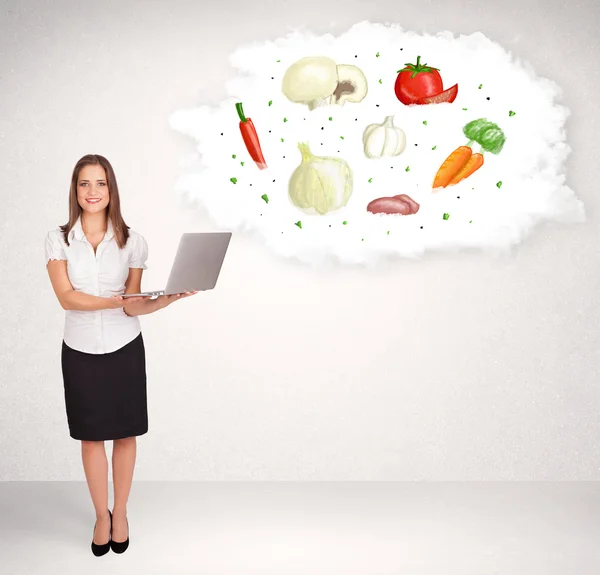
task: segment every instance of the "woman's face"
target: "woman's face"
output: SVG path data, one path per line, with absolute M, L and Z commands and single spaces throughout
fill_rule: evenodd
M 77 193 L 78 203 L 84 211 L 91 214 L 101 212 L 108 206 L 109 200 L 109 192 L 105 172 L 103 167 L 99 165 L 86 165 L 80 170 L 77 185 Z

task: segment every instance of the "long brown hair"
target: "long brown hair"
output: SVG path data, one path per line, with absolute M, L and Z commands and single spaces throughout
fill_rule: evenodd
M 68 234 L 74 226 L 81 215 L 83 211 L 78 202 L 77 195 L 77 187 L 79 175 L 82 168 L 88 165 L 100 165 L 105 171 L 109 193 L 109 202 L 107 207 L 108 211 L 107 216 L 112 224 L 113 228 L 114 236 L 118 246 L 122 249 L 126 244 L 129 237 L 129 226 L 126 225 L 121 213 L 119 192 L 115 174 L 110 162 L 103 156 L 96 154 L 89 154 L 82 157 L 76 164 L 73 171 L 71 180 L 69 196 L 69 220 L 67 224 L 60 226 L 66 244 L 70 245 L 68 239 Z

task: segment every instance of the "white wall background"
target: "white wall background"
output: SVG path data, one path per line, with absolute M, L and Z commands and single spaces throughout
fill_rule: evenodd
M 171 131 L 167 118 L 173 110 L 220 101 L 232 72 L 227 57 L 241 43 L 280 37 L 292 26 L 305 25 L 317 33 L 341 33 L 358 21 L 393 22 L 419 32 L 485 33 L 564 87 L 564 103 L 570 108 L 568 182 L 585 204 L 588 222 L 580 226 L 541 226 L 513 256 L 496 259 L 477 254 L 429 256 L 417 263 L 401 261 L 372 271 L 348 268 L 315 271 L 295 262 L 278 259 L 252 238 L 235 235 L 217 291 L 198 295 L 141 320 L 147 350 L 150 432 L 139 440 L 136 480 L 600 480 L 599 316 L 598 139 L 599 42 L 595 25 L 599 11 L 593 0 L 567 5 L 556 0 L 479 2 L 472 0 L 282 2 L 97 2 L 65 0 L 50 3 L 3 1 L 0 16 L 0 473 L 0 480 L 83 480 L 79 444 L 68 436 L 59 358 L 64 314 L 53 294 L 44 264 L 43 241 L 47 231 L 66 220 L 69 179 L 76 160 L 87 152 L 105 155 L 116 169 L 126 222 L 149 240 L 150 256 L 142 287 L 162 288 L 181 232 L 214 229 L 205 217 L 179 202 L 173 191 L 182 157 L 193 150 L 193 141 Z

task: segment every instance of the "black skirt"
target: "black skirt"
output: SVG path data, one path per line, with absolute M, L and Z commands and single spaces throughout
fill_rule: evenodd
M 89 354 L 70 348 L 63 340 L 61 358 L 67 418 L 71 437 L 78 440 L 98 441 L 111 440 L 142 435 L 148 431 L 145 349 L 141 332 L 134 340 L 114 352 L 102 354 Z

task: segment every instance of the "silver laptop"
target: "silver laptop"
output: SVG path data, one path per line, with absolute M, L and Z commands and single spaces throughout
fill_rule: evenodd
M 232 234 L 231 232 L 214 232 L 210 233 L 186 233 L 182 234 L 165 290 L 144 292 L 135 294 L 121 294 L 124 298 L 140 296 L 154 296 L 167 295 L 195 291 L 203 291 L 213 289 L 216 284 Z

